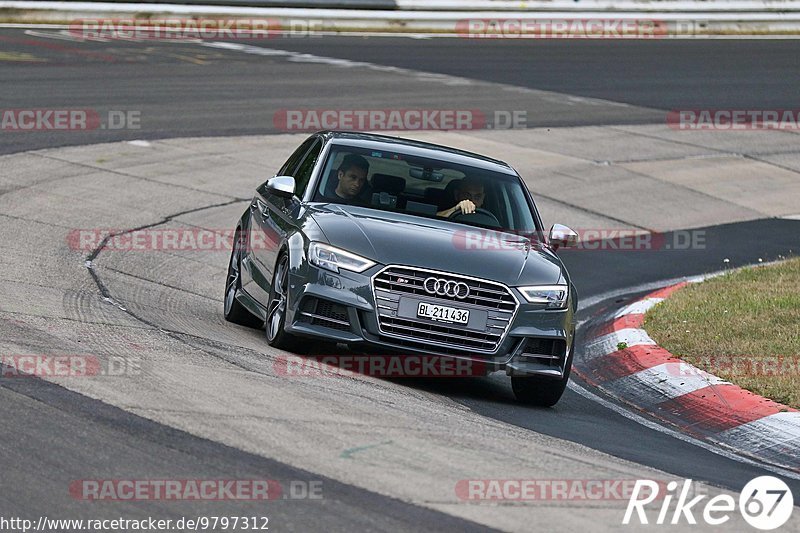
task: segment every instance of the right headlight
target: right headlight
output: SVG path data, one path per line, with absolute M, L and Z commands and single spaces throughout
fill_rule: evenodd
M 311 242 L 309 246 L 309 259 L 311 263 L 319 267 L 338 273 L 340 269 L 348 270 L 360 273 L 376 264 L 375 262 L 345 250 L 340 249 L 324 243 L 316 242 Z
M 568 285 L 543 285 L 539 286 L 530 286 L 518 287 L 518 289 L 529 303 L 546 304 L 546 308 L 553 309 L 561 309 L 566 308 L 569 292 Z

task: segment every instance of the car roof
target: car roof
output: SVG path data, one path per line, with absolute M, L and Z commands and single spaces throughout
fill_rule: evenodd
M 323 131 L 319 133 L 338 145 L 352 146 L 362 148 L 391 151 L 400 149 L 407 154 L 420 157 L 440 160 L 444 162 L 474 167 L 490 171 L 517 176 L 516 172 L 505 162 L 478 154 L 441 145 L 386 135 L 346 131 Z

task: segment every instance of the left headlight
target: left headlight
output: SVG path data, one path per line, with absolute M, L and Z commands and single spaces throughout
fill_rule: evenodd
M 338 273 L 339 269 L 343 269 L 360 273 L 376 264 L 372 261 L 347 251 L 322 243 L 316 242 L 312 242 L 309 247 L 309 259 L 311 263 L 321 268 L 327 269 Z
M 569 290 L 567 285 L 549 285 L 545 286 L 536 286 L 518 287 L 518 289 L 523 295 L 529 303 L 545 304 L 548 309 L 562 309 L 566 307 L 568 298 Z

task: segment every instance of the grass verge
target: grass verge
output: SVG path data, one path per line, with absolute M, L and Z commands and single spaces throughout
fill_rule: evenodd
M 773 265 L 743 269 L 696 284 L 690 284 L 650 310 L 645 316 L 645 329 L 656 342 L 676 356 L 698 367 L 755 393 L 796 408 L 800 408 L 800 257 Z

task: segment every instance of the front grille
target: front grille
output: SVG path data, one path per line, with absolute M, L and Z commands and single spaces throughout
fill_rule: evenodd
M 307 298 L 304 302 L 300 314 L 304 317 L 304 321 L 311 323 L 313 325 L 319 325 L 343 331 L 351 331 L 351 326 L 346 306 L 322 299 L 312 298 Z
M 410 267 L 390 266 L 378 273 L 372 281 L 378 313 L 379 330 L 385 335 L 394 338 L 393 342 L 420 349 L 442 348 L 462 352 L 477 351 L 488 353 L 496 351 L 502 341 L 515 313 L 518 303 L 508 288 L 499 283 L 486 280 L 479 280 L 458 275 Z M 486 327 L 480 331 L 455 324 L 449 324 L 406 316 L 399 316 L 400 298 L 410 296 L 445 305 L 487 312 Z M 428 277 L 466 283 L 469 288 L 469 294 L 466 298 L 444 295 L 432 295 L 425 290 L 424 283 Z
M 452 302 L 472 304 L 487 308 L 513 312 L 516 308 L 517 302 L 506 287 L 494 282 L 466 278 L 456 275 L 403 267 L 389 267 L 377 275 L 374 280 L 376 289 L 382 289 L 394 292 L 431 297 L 423 287 L 425 279 L 432 276 L 466 282 L 470 288 L 470 293 L 467 298 L 461 299 L 455 297 L 443 296 L 438 297 Z

